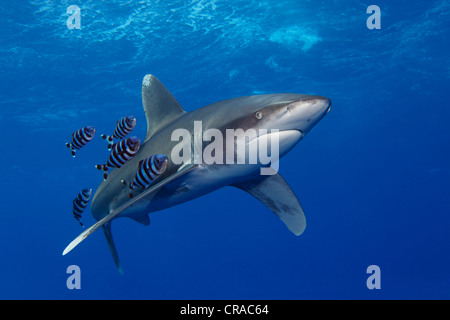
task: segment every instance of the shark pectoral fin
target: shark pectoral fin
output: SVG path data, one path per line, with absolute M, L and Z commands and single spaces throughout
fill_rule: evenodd
M 117 216 L 126 209 L 130 207 L 141 199 L 158 190 L 165 185 L 170 182 L 174 180 L 187 173 L 198 166 L 198 164 L 192 164 L 187 166 L 147 189 L 143 192 L 137 196 L 131 199 L 124 204 L 113 211 L 100 220 L 89 228 L 84 231 L 69 244 L 64 250 L 62 255 L 65 255 L 75 248 L 75 247 L 90 235 L 105 224 L 110 221 Z
M 156 132 L 185 113 L 185 112 L 177 101 L 159 80 L 154 75 L 146 75 L 143 80 L 142 87 L 142 98 L 144 111 L 147 119 L 147 133 L 145 138 L 145 142 Z
M 120 262 L 117 250 L 114 243 L 111 230 L 111 222 L 104 224 L 102 227 L 110 250 L 113 258 L 113 260 L 120 274 L 123 274 L 123 270 L 120 264 Z
M 273 175 L 261 175 L 246 181 L 231 185 L 247 192 L 263 203 L 270 209 L 283 221 L 290 231 L 297 235 L 302 234 L 306 226 L 306 219 L 302 208 L 295 194 L 286 182 L 279 174 Z

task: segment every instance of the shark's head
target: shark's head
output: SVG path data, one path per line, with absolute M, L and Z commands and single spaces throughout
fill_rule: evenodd
M 272 130 L 276 129 L 280 131 L 284 131 L 297 130 L 301 132 L 303 136 L 307 134 L 329 111 L 331 107 L 331 101 L 325 97 L 305 95 L 293 95 L 293 97 L 285 99 L 284 95 L 280 95 L 279 100 L 256 109 L 254 116 L 256 121 L 261 123 L 256 127 Z
M 267 138 L 271 142 L 275 137 L 278 144 L 278 156 L 281 157 L 294 147 L 329 111 L 331 107 L 331 101 L 325 97 L 299 94 L 270 94 L 264 95 L 244 97 L 237 100 L 233 107 L 234 117 L 232 121 L 228 123 L 226 127 L 234 129 L 241 128 L 246 132 L 249 143 L 258 143 L 258 147 L 262 139 Z M 249 129 L 256 133 L 257 139 L 250 138 Z
M 261 107 L 256 110 L 254 114 L 255 128 L 263 129 L 267 129 L 269 135 L 278 130 L 279 150 L 280 157 L 289 151 L 329 112 L 331 107 L 331 101 L 327 98 L 319 96 L 303 95 L 276 95 L 277 99 L 269 104 Z

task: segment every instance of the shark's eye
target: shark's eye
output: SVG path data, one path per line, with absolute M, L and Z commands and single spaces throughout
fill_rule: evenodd
M 255 117 L 258 119 L 262 119 L 263 116 L 261 112 L 259 111 L 258 110 L 255 114 Z

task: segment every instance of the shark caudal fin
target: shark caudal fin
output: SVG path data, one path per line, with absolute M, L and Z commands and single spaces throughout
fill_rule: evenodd
M 278 173 L 273 175 L 259 175 L 249 180 L 232 185 L 250 194 L 267 206 L 270 209 L 282 220 L 291 232 L 298 236 L 298 235 L 302 234 L 306 227 L 306 220 L 304 212 L 295 194 L 290 187 Z
M 142 87 L 142 96 L 143 106 L 147 121 L 147 133 L 145 139 L 146 142 L 154 133 L 179 117 L 186 113 L 174 97 L 156 77 L 152 75 L 146 75 L 143 80 Z
M 120 264 L 120 262 L 117 250 L 114 243 L 111 230 L 111 222 L 107 222 L 109 223 L 105 223 L 102 227 L 110 250 L 113 258 L 113 260 L 120 274 L 123 274 L 123 270 Z

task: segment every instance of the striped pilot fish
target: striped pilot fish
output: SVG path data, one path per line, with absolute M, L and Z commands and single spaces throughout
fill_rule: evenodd
M 116 122 L 116 126 L 113 135 L 111 136 L 103 134 L 100 136 L 108 142 L 108 150 L 111 150 L 113 143 L 114 139 L 124 139 L 134 128 L 136 124 L 136 118 L 133 116 L 128 116 L 120 119 Z
M 95 134 L 96 130 L 94 127 L 90 126 L 86 126 L 86 127 L 81 128 L 76 131 L 72 133 L 72 140 L 70 143 L 66 143 L 66 145 L 71 151 L 72 156 L 75 157 L 76 150 L 79 150 L 91 140 L 92 140 Z
M 83 223 L 80 221 L 83 212 L 87 206 L 92 194 L 92 189 L 83 189 L 77 196 L 73 201 L 73 215 L 76 220 L 80 223 L 80 225 L 84 227 Z
M 94 166 L 99 170 L 103 170 L 103 177 L 106 182 L 108 176 L 108 172 L 109 168 L 119 168 L 123 165 L 135 155 L 138 151 L 140 147 L 140 139 L 134 136 L 120 141 L 116 143 L 112 146 L 111 151 L 106 164 L 101 164 Z
M 133 182 L 129 186 L 130 189 L 137 187 L 145 189 L 151 184 L 167 169 L 168 163 L 168 156 L 161 154 L 155 154 L 145 159 L 140 161 Z M 130 191 L 130 199 L 134 196 Z

